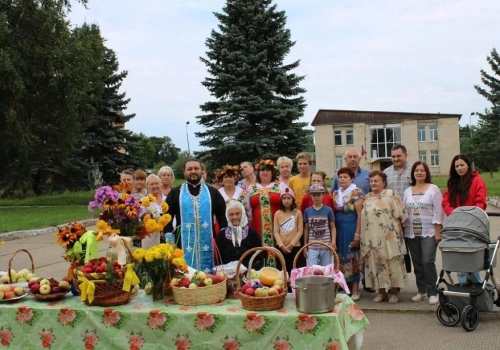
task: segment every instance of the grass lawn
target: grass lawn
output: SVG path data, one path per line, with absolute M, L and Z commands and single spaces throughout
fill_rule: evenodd
M 0 207 L 5 206 L 83 206 L 83 205 L 87 206 L 90 201 L 93 200 L 94 195 L 94 191 L 89 191 L 85 192 L 67 192 L 56 194 L 25 198 L 26 199 L 0 199 Z
M 14 231 L 48 227 L 67 223 L 72 221 L 92 218 L 91 217 L 91 213 L 89 213 L 87 205 L 83 206 L 73 206 L 51 207 L 32 207 L 4 208 L 0 207 L 0 234 L 2 233 Z

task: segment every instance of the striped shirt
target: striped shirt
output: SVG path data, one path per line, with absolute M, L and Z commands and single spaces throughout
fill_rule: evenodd
M 387 176 L 387 188 L 395 191 L 403 198 L 404 192 L 407 188 L 411 186 L 411 172 L 412 164 L 407 162 L 405 168 L 401 172 L 396 169 L 394 165 L 391 166 L 385 169 L 384 172 Z

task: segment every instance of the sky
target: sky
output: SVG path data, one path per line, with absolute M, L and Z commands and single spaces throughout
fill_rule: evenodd
M 296 43 L 284 63 L 300 60 L 300 66 L 293 72 L 306 77 L 300 85 L 308 91 L 304 94 L 307 107 L 301 120 L 310 124 L 319 109 L 333 109 L 462 114 L 461 125 L 476 124 L 478 117 L 471 112 L 482 112 L 491 105 L 475 91 L 474 85 L 481 84 L 480 69 L 491 72 L 485 57 L 498 45 L 500 0 L 275 0 L 279 10 L 285 10 L 287 17 L 287 27 Z M 126 111 L 137 115 L 125 126 L 129 130 L 149 136 L 169 136 L 175 145 L 183 150 L 188 150 L 188 137 L 191 152 L 201 149 L 194 133 L 204 130 L 197 122 L 196 116 L 202 114 L 199 106 L 213 99 L 201 83 L 207 75 L 206 67 L 198 58 L 206 56 L 205 41 L 219 24 L 212 12 L 222 12 L 225 0 L 148 0 L 144 1 L 130 0 L 111 1 L 107 0 L 89 0 L 88 9 L 74 3 L 69 19 L 73 24 L 94 23 L 99 25 L 107 46 L 117 53 L 121 70 L 128 70 L 128 77 L 123 81 L 122 90 L 131 100 Z

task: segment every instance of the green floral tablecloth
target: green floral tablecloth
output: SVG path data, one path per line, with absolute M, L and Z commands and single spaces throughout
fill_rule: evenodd
M 133 350 L 146 349 L 175 349 L 179 350 L 196 349 L 277 349 L 281 350 L 292 349 L 302 350 L 311 349 L 347 349 L 353 346 L 354 335 L 370 325 L 362 310 L 346 295 L 338 295 L 335 309 L 332 313 L 309 315 L 296 312 L 294 299 L 289 294 L 283 309 L 265 312 L 254 312 L 242 309 L 239 299 L 227 300 L 218 304 L 192 307 L 177 305 L 170 301 L 152 303 L 151 296 L 146 295 L 141 291 L 129 304 L 110 308 L 98 307 L 88 307 L 77 298 L 68 296 L 63 300 L 55 302 L 47 302 L 36 300 L 30 295 L 17 301 L 0 304 L 0 347 L 15 349 L 129 349 Z

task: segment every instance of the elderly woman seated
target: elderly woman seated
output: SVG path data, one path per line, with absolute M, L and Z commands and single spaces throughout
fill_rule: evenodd
M 217 247 L 220 253 L 223 264 L 227 264 L 233 261 L 239 261 L 242 255 L 247 251 L 253 248 L 262 246 L 261 240 L 256 230 L 249 226 L 246 214 L 243 206 L 239 201 L 233 200 L 228 203 L 226 210 L 226 217 L 228 222 L 228 226 L 220 231 L 216 238 Z M 256 257 L 252 264 L 252 268 L 258 270 L 263 266 L 263 252 Z M 247 268 L 252 254 L 249 254 L 242 263 Z

